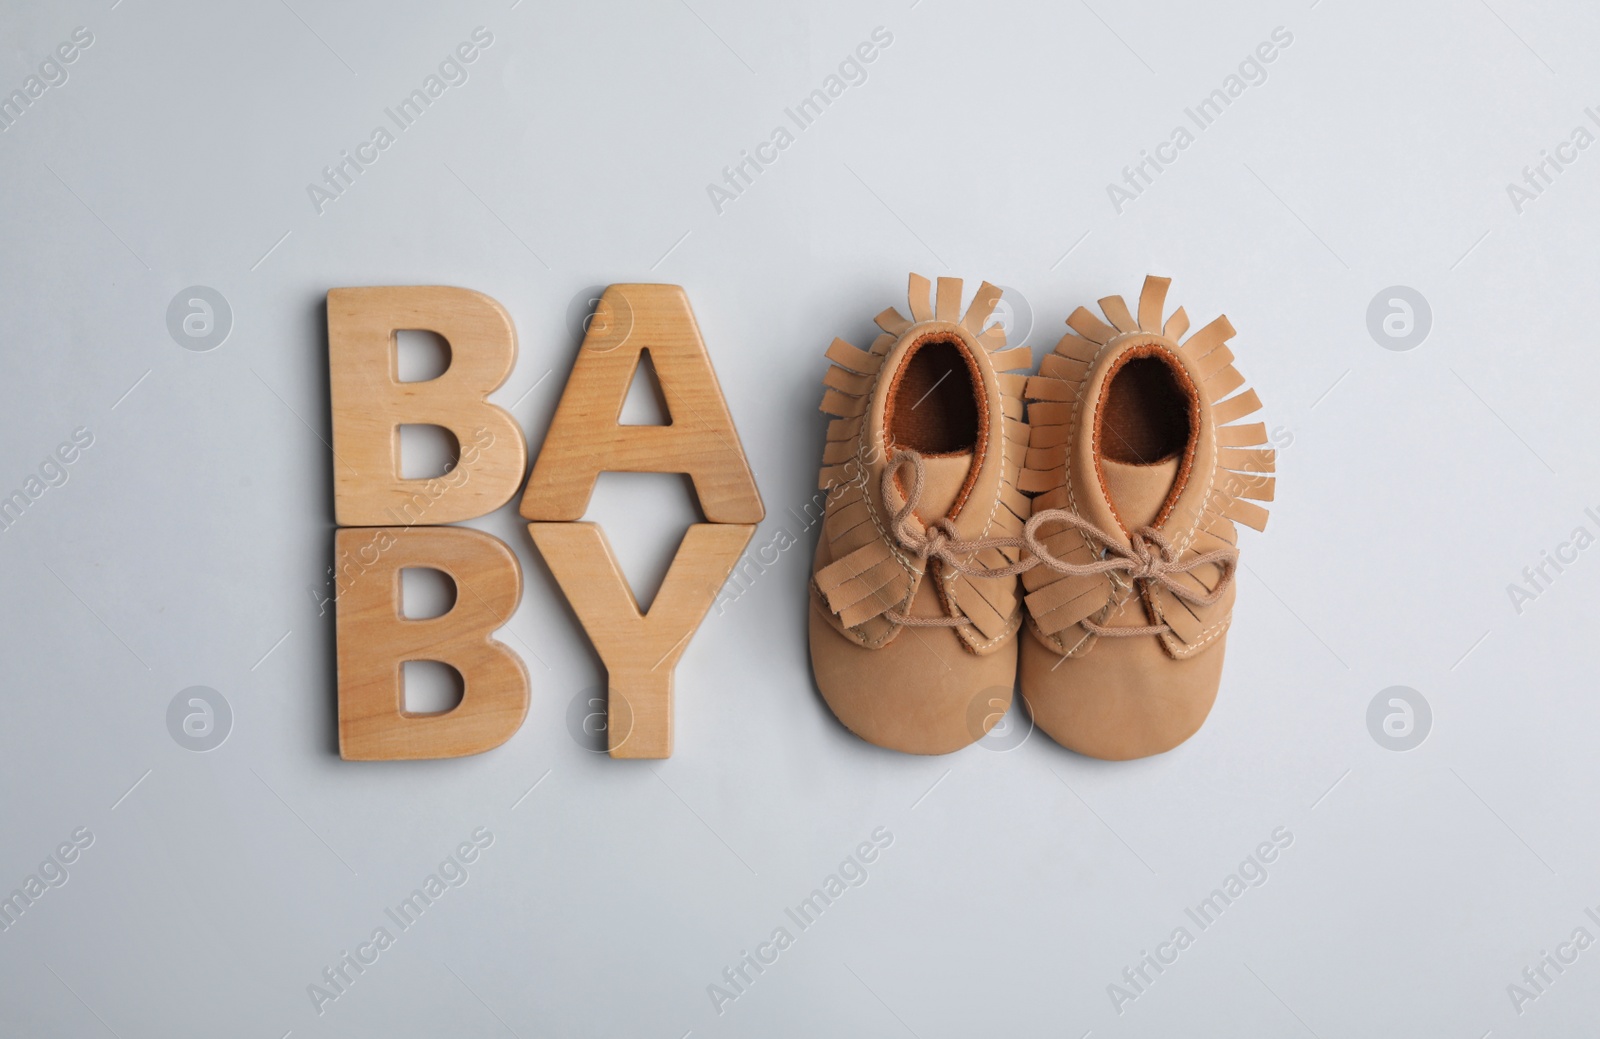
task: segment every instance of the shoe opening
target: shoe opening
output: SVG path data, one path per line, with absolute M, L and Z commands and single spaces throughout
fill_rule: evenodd
M 885 414 L 885 433 L 890 450 L 909 449 L 926 456 L 969 454 L 976 452 L 987 429 L 981 402 L 982 386 L 978 369 L 966 346 L 958 338 L 934 333 L 912 345 L 890 387 Z
M 1108 373 L 1094 419 L 1094 451 L 1099 479 L 1113 512 L 1126 532 L 1148 525 L 1161 526 L 1186 485 L 1193 462 L 1199 421 L 1199 398 L 1197 389 L 1177 360 L 1157 344 L 1130 349 Z
M 1129 464 L 1148 465 L 1169 459 L 1183 452 L 1189 443 L 1191 430 L 1191 391 L 1186 391 L 1170 363 L 1160 355 L 1130 356 L 1110 377 L 1097 421 L 1100 453 L 1113 460 Z

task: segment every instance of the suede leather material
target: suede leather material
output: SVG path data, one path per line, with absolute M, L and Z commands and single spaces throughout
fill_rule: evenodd
M 920 322 L 906 329 L 890 346 L 873 381 L 860 432 L 855 439 L 854 462 L 860 474 L 859 493 L 868 511 L 874 537 L 885 545 L 904 577 L 896 605 L 915 601 L 915 591 L 926 578 L 913 559 L 892 540 L 888 530 L 892 517 L 905 505 L 905 488 L 898 482 L 888 501 L 883 497 L 882 477 L 892 449 L 885 425 L 896 376 L 917 344 L 930 334 L 956 338 L 978 360 L 980 407 L 986 411 L 996 435 L 987 435 L 962 477 L 962 485 L 971 482 L 965 498 L 991 507 L 1001 478 L 999 422 L 991 418 L 1000 414 L 998 381 L 987 359 L 987 350 L 964 328 L 949 322 Z M 886 644 L 899 636 L 898 628 L 877 617 L 870 626 L 849 625 L 830 611 L 828 623 L 845 638 L 866 647 Z M 972 529 L 987 530 L 991 508 L 963 508 L 954 520 L 963 537 L 973 537 Z M 819 547 L 816 572 L 835 561 L 833 546 L 825 536 Z M 944 516 L 924 508 L 915 519 L 924 523 Z M 939 457 L 927 460 L 937 464 L 940 485 L 948 468 Z M 934 488 L 943 496 L 949 488 Z M 945 614 L 942 609 L 928 616 Z
M 1216 458 L 1216 444 L 1209 403 L 1200 389 L 1201 377 L 1179 347 L 1161 335 L 1135 332 L 1114 336 L 1102 347 L 1080 389 L 1066 476 L 1069 494 L 1079 514 L 1113 536 L 1124 546 L 1129 545 L 1128 529 L 1112 507 L 1102 475 L 1105 459 L 1095 438 L 1096 406 L 1104 398 L 1108 376 L 1120 366 L 1126 353 L 1149 347 L 1157 348 L 1168 363 L 1183 370 L 1197 389 L 1199 428 L 1191 431 L 1192 449 L 1188 475 L 1158 529 L 1170 539 L 1180 555 L 1190 548 L 1210 495 Z M 1068 655 L 1088 654 L 1099 640 L 1084 632 L 1073 645 L 1060 638 L 1055 640 Z
M 924 486 L 911 526 L 949 518 L 960 541 L 1019 535 L 1029 507 L 1016 485 L 1028 441 L 1021 400 L 1023 377 L 999 374 L 995 366 L 1031 362 L 1026 350 L 1004 351 L 1003 330 L 981 328 L 1000 292 L 985 283 L 964 318 L 946 308 L 960 298 L 959 281 L 940 279 L 937 311 L 929 307 L 927 280 L 911 277 L 911 321 L 890 310 L 877 319 L 884 332 L 870 354 L 836 342 L 828 356 L 860 375 L 830 375 L 823 408 L 841 416 L 831 431 L 822 484 L 827 487 L 830 471 L 850 475 L 829 499 L 814 559 L 808 624 L 813 672 L 824 700 L 847 728 L 876 745 L 911 753 L 943 754 L 972 743 L 999 720 L 1002 687 L 1006 704 L 1016 677 L 1018 634 L 1024 620 L 1017 578 L 965 577 L 935 560 L 927 574 L 890 529 L 894 516 L 905 504 L 910 471 L 900 472 L 885 499 L 882 476 L 896 446 L 891 440 L 896 385 L 909 356 L 930 339 L 958 344 L 968 364 L 981 430 L 970 454 L 931 454 L 924 457 Z M 966 617 L 960 627 L 908 627 L 892 622 L 888 609 L 916 618 Z M 1018 552 L 989 549 L 963 561 L 993 568 L 1015 562 Z
M 958 537 L 967 540 L 1020 532 L 1020 523 L 1011 523 L 1016 529 L 1000 529 L 1008 518 L 1000 488 L 1020 466 L 1022 449 L 1005 435 L 1004 425 L 1021 423 L 1004 415 L 1001 387 L 986 346 L 963 327 L 955 323 L 934 321 L 912 324 L 889 347 L 872 388 L 853 458 L 860 474 L 858 495 L 865 501 L 874 537 L 882 542 L 904 576 L 902 596 L 894 603 L 916 602 L 915 591 L 926 580 L 941 580 L 944 594 L 933 601 L 952 600 L 955 609 L 942 606 L 926 615 L 913 609 L 912 616 L 951 616 L 964 605 L 995 610 L 990 596 L 968 592 L 960 575 L 925 575 L 910 556 L 892 540 L 888 530 L 892 517 L 905 505 L 905 487 L 897 481 L 887 501 L 883 496 L 882 477 L 891 447 L 886 425 L 894 377 L 915 345 L 930 333 L 959 339 L 976 361 L 980 407 L 986 412 L 988 432 L 967 468 L 962 508 L 953 518 Z M 900 637 L 899 628 L 877 617 L 869 625 L 849 625 L 830 610 L 826 620 L 843 638 L 865 647 L 883 646 Z M 1010 605 L 1015 622 L 996 638 L 968 625 L 955 629 L 957 638 L 974 654 L 994 652 L 1011 640 L 1021 625 L 1020 602 Z M 936 456 L 925 459 L 932 485 L 924 487 L 924 501 L 929 493 L 948 494 L 949 459 Z M 831 543 L 823 537 L 814 570 L 819 571 L 837 559 Z M 921 508 L 916 520 L 925 524 L 946 515 Z
M 809 641 L 814 677 L 826 703 L 842 724 L 856 735 L 878 746 L 906 753 L 934 755 L 957 751 L 982 737 L 1009 707 L 1018 664 L 1016 636 L 985 655 L 972 654 L 948 629 L 903 629 L 895 639 L 873 650 L 843 639 L 829 621 L 829 610 L 813 588 L 809 616 Z M 912 612 L 919 614 L 939 609 L 931 582 L 925 582 L 918 588 Z M 973 705 L 981 699 L 987 709 L 974 712 Z
M 1066 335 L 1029 385 L 1032 447 L 1022 486 L 1036 492 L 1034 512 L 1068 508 L 1126 547 L 1129 532 L 1151 525 L 1168 539 L 1179 562 L 1235 545 L 1234 520 L 1264 526 L 1266 511 L 1239 499 L 1271 500 L 1273 480 L 1251 474 L 1273 470 L 1273 452 L 1262 447 L 1266 434 L 1261 424 L 1227 425 L 1261 407 L 1252 390 L 1222 400 L 1243 385 L 1226 344 L 1234 329 L 1221 317 L 1179 342 L 1190 323 L 1180 307 L 1162 326 L 1166 281 L 1147 278 L 1136 323 L 1120 297 L 1100 301 L 1109 325 L 1080 308 L 1067 321 L 1077 334 Z M 1154 582 L 1092 576 L 1065 576 L 1041 567 L 1024 576 L 1030 630 L 1020 649 L 1020 687 L 1037 726 L 1061 744 L 1088 756 L 1119 760 L 1162 753 L 1182 743 L 1201 726 L 1217 695 L 1236 586 L 1231 580 L 1216 603 L 1190 604 Z M 1156 406 L 1187 411 L 1185 451 L 1154 465 L 1138 466 L 1108 458 L 1097 438 L 1108 382 L 1131 355 L 1150 356 L 1167 365 L 1182 394 L 1158 406 L 1120 400 L 1118 407 Z M 1042 524 L 1040 532 L 1052 553 L 1073 564 L 1088 564 L 1099 558 L 1098 546 L 1089 536 L 1058 522 Z M 1211 561 L 1172 578 L 1202 597 L 1216 587 L 1224 570 Z M 1158 634 L 1097 637 L 1083 621 L 1106 627 L 1164 626 Z M 1150 415 L 1145 429 L 1185 428 L 1180 415 Z
M 912 345 L 927 334 L 951 335 L 959 338 L 975 360 L 980 409 L 987 418 L 985 435 L 974 452 L 977 473 L 964 497 L 963 506 L 953 518 L 960 538 L 967 539 L 984 537 L 993 524 L 998 503 L 998 488 L 1003 478 L 1002 463 L 1005 442 L 1000 430 L 1003 420 L 1000 389 L 996 372 L 988 360 L 986 349 L 961 326 L 931 322 L 914 325 L 891 350 L 882 370 L 887 374 L 899 368 Z M 892 447 L 885 423 L 893 378 L 879 378 L 862 440 L 863 452 L 876 448 L 875 470 L 879 477 L 873 484 L 874 500 L 884 512 L 886 519 L 905 504 L 904 489 L 891 501 L 885 503 L 877 493 L 881 480 L 881 473 Z M 929 456 L 924 462 L 932 468 L 942 460 L 937 456 Z M 919 516 L 924 520 L 941 518 L 944 513 Z
M 1174 456 L 1162 461 L 1144 465 L 1116 461 L 1103 457 L 1101 464 L 1101 476 L 1108 498 L 1125 524 L 1134 529 L 1153 523 L 1165 504 L 1178 474 L 1179 458 Z
M 1224 657 L 1225 638 L 1214 641 L 1203 653 L 1179 661 L 1153 647 L 1154 639 L 1100 639 L 1093 653 L 1068 659 L 1051 650 L 1031 631 L 1021 640 L 1020 679 L 1022 694 L 1037 727 L 1061 745 L 1083 755 L 1106 760 L 1130 760 L 1165 752 L 1183 743 L 1202 726 L 1217 696 Z M 1115 623 L 1130 623 L 1128 619 L 1116 618 Z
M 959 455 L 932 456 L 924 458 L 924 482 L 918 507 L 915 512 L 918 521 L 925 526 L 945 516 L 951 512 L 967 483 L 974 461 L 973 454 L 964 453 Z M 902 478 L 899 484 L 904 491 L 904 482 Z

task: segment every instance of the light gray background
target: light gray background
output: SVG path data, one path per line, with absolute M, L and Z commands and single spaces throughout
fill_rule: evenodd
M 1519 215 L 1505 189 L 1600 104 L 1600 10 L 1531 0 L 1194 4 L 873 2 L 765 9 L 724 0 L 617 3 L 72 3 L 5 6 L 0 91 L 10 92 L 80 24 L 95 42 L 0 139 L 0 491 L 19 489 L 57 443 L 87 425 L 95 445 L 0 538 L 4 685 L 0 894 L 16 886 L 78 826 L 96 835 L 69 875 L 0 937 L 0 1032 L 8 1036 L 969 1036 L 1576 1036 L 1600 1014 L 1600 946 L 1586 952 L 1518 1015 L 1506 987 L 1581 926 L 1600 897 L 1593 633 L 1600 554 L 1586 552 L 1518 615 L 1506 588 L 1600 507 L 1594 423 L 1597 149 L 1588 149 Z M 872 314 L 903 299 L 907 270 L 1014 286 L 1035 313 L 1030 345 L 1047 351 L 1073 308 L 1162 272 L 1197 322 L 1226 311 L 1280 449 L 1279 498 L 1266 536 L 1248 535 L 1223 691 L 1207 727 L 1178 751 L 1130 764 L 1090 762 L 1041 737 L 924 760 L 868 747 L 837 726 L 812 689 L 804 636 L 810 537 L 701 628 L 678 667 L 677 754 L 658 764 L 615 762 L 583 749 L 567 730 L 568 705 L 604 674 L 509 506 L 475 525 L 507 540 L 525 567 L 525 600 L 502 637 L 528 661 L 535 693 L 526 725 L 485 756 L 441 763 L 351 764 L 333 752 L 332 620 L 316 611 L 332 541 L 323 294 L 334 285 L 445 283 L 487 292 L 515 317 L 521 358 L 499 394 L 538 447 L 574 355 L 573 299 L 605 282 L 668 281 L 687 287 L 768 507 L 759 547 L 811 496 L 820 451 L 822 351 L 836 333 L 866 344 Z M 478 826 L 496 836 L 462 888 L 451 891 L 319 1018 L 306 990 Z M 446 96 L 319 216 L 304 189 L 481 24 L 495 41 Z M 680 479 L 606 477 L 593 508 L 639 581 L 659 573 L 693 511 Z M 719 1016 L 706 990 L 879 826 L 895 841 L 853 888 Z M 705 190 L 879 26 L 894 42 L 744 195 L 716 214 Z M 1295 838 L 1268 873 L 1120 1015 L 1106 991 L 1279 826 Z M 1294 43 L 1120 215 L 1105 189 L 1281 25 Z M 234 309 L 232 334 L 212 352 L 182 350 L 165 328 L 169 300 L 196 283 L 220 290 Z M 192 684 L 217 688 L 235 715 L 227 742 L 199 755 L 167 734 L 168 701 Z M 1411 351 L 1385 350 L 1367 331 L 1368 302 L 1389 285 L 1414 287 L 1433 308 L 1431 335 Z M 1368 733 L 1368 702 L 1398 684 L 1427 698 L 1434 728 L 1417 750 L 1387 751 Z

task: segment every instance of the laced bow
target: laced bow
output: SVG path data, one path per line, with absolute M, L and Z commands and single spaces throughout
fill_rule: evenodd
M 952 520 L 946 516 L 919 528 L 912 519 L 923 489 L 926 468 L 919 452 L 901 449 L 893 455 L 882 476 L 882 499 L 889 502 L 895 477 L 906 465 L 912 467 L 912 481 L 903 505 L 891 519 L 890 530 L 900 545 L 915 556 L 921 569 L 927 571 L 930 560 L 938 560 L 944 568 L 968 577 L 999 578 L 1018 576 L 1040 565 L 1068 577 L 1119 573 L 1124 580 L 1147 590 L 1157 585 L 1191 606 L 1210 606 L 1220 599 L 1233 579 L 1237 563 L 1237 549 L 1217 549 L 1182 561 L 1168 538 L 1150 525 L 1130 534 L 1127 545 L 1069 509 L 1051 509 L 1032 515 L 1020 537 L 961 539 Z M 1053 522 L 1065 523 L 1100 545 L 1098 561 L 1078 565 L 1055 557 L 1037 534 L 1040 526 Z M 1166 623 L 1138 626 L 1104 626 L 1084 617 L 1079 624 L 1099 637 L 1127 637 L 1163 634 L 1171 629 Z M 920 618 L 892 609 L 884 612 L 889 621 L 909 627 L 959 627 L 969 622 L 963 617 Z M 988 548 L 1014 548 L 1029 553 L 1014 563 L 996 568 L 964 561 Z M 1212 563 L 1221 570 L 1215 587 L 1203 595 L 1175 579 Z

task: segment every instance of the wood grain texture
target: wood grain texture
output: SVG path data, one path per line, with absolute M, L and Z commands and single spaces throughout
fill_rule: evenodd
M 332 289 L 327 297 L 336 522 L 342 526 L 445 524 L 484 516 L 513 498 L 526 471 L 527 449 L 521 429 L 507 412 L 483 399 L 506 380 L 516 358 L 516 338 L 510 317 L 493 298 L 467 289 L 437 286 L 387 286 Z M 451 472 L 434 479 L 403 479 L 400 474 L 399 427 L 403 424 L 428 424 L 449 428 L 461 446 L 461 461 Z M 447 369 L 434 380 L 399 382 L 395 331 L 411 329 L 433 331 L 448 340 L 451 356 Z
M 590 522 L 530 523 L 529 529 L 534 541 L 603 660 L 608 672 L 608 727 L 610 756 L 621 758 L 667 758 L 673 746 L 673 672 L 677 662 L 757 528 L 752 524 L 697 523 L 690 526 L 648 611 L 641 610 L 600 526 Z
M 583 517 L 600 471 L 683 472 L 692 478 L 704 517 L 712 523 L 754 524 L 764 518 L 764 509 L 685 292 L 674 285 L 620 284 L 606 288 L 584 340 L 522 499 L 521 516 L 533 521 L 576 521 Z M 643 351 L 648 350 L 666 401 L 670 424 L 652 426 L 619 425 L 618 418 Z
M 509 546 L 490 535 L 463 527 L 344 528 L 335 532 L 335 549 L 342 580 L 336 608 L 340 756 L 349 760 L 389 760 L 457 757 L 483 752 L 506 742 L 521 726 L 529 705 L 529 679 L 521 657 L 490 636 L 511 617 L 522 597 L 521 569 Z M 417 660 L 439 661 L 455 668 L 463 678 L 464 694 L 456 708 L 437 714 L 413 714 L 404 709 L 403 663 Z M 456 584 L 456 604 L 437 618 L 414 620 L 402 617 L 400 570 L 409 567 L 433 568 L 447 573 Z

